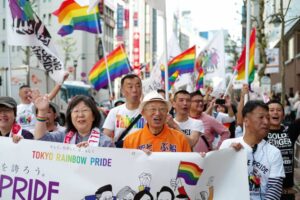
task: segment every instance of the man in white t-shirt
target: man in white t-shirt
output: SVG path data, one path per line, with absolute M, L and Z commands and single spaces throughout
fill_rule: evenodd
M 283 160 L 279 149 L 263 140 L 268 134 L 270 125 L 269 119 L 268 106 L 261 101 L 248 101 L 245 105 L 242 112 L 244 124 L 245 124 L 245 133 L 243 137 L 236 138 L 223 141 L 220 149 L 227 148 L 231 146 L 238 150 L 242 148 L 247 152 L 247 160 L 249 181 L 250 197 L 251 200 L 280 200 L 281 195 L 283 179 L 285 176 L 283 165 Z
M 33 92 L 29 85 L 22 85 L 19 89 L 19 95 L 21 103 L 17 106 L 17 113 L 16 122 L 20 124 L 22 128 L 28 130 L 32 132 L 34 132 L 35 125 L 36 121 L 34 105 L 32 101 L 39 95 L 39 90 L 37 89 Z M 51 100 L 56 96 L 62 86 L 58 82 L 48 95 L 49 99 L 50 100 Z M 64 81 L 68 78 L 69 74 L 66 71 L 63 81 Z
M 176 116 L 174 119 L 175 123 L 180 127 L 178 129 L 185 134 L 188 140 L 191 147 L 193 147 L 198 141 L 200 137 L 204 132 L 204 128 L 203 124 L 201 120 L 194 119 L 190 117 L 189 118 L 189 113 L 191 105 L 191 97 L 189 93 L 185 90 L 179 90 L 174 94 L 173 105 L 173 106 L 175 110 Z
M 121 134 L 140 113 L 138 108 L 140 104 L 142 92 L 142 83 L 140 79 L 137 75 L 133 74 L 128 74 L 122 78 L 121 83 L 121 92 L 125 99 L 125 103 L 110 110 L 103 125 L 103 132 L 110 137 L 115 141 L 117 141 Z M 142 116 L 130 130 L 128 134 L 129 134 L 144 127 L 145 121 Z
M 36 119 L 34 111 L 34 105 L 32 102 L 32 92 L 29 86 L 27 85 L 22 85 L 19 89 L 19 95 L 21 103 L 17 106 L 17 113 L 16 122 L 21 125 L 22 128 L 33 132 L 36 120 Z

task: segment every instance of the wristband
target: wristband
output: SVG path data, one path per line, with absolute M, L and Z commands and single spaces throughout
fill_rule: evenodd
M 45 122 L 47 118 L 45 117 L 40 116 L 36 116 L 36 120 L 40 122 Z

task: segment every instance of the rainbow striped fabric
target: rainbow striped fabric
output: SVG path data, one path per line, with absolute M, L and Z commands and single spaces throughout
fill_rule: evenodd
M 199 89 L 204 87 L 204 71 L 202 67 L 200 67 L 199 70 L 199 72 L 196 83 L 196 90 L 200 90 Z
M 255 73 L 254 59 L 255 53 L 255 45 L 256 33 L 256 29 L 254 28 L 251 33 L 250 38 L 250 47 L 249 58 L 248 77 L 248 81 L 249 83 L 253 82 Z M 245 71 L 246 58 L 246 46 L 244 46 L 242 53 L 238 61 L 238 63 L 236 67 L 235 66 L 235 70 L 237 70 L 237 80 L 245 80 L 246 76 L 245 78 L 246 70 Z
M 105 59 L 103 58 L 98 61 L 93 67 L 90 71 L 88 77 L 89 81 L 93 84 L 95 89 L 98 90 L 108 85 L 108 75 L 110 76 L 110 80 L 113 81 L 114 79 L 130 72 L 130 67 L 128 59 L 126 53 L 125 54 L 122 44 L 115 49 L 106 57 L 108 70 L 107 71 L 106 69 Z M 107 72 L 108 71 L 109 75 Z
M 178 70 L 174 72 L 169 78 L 169 91 L 171 88 L 174 84 L 179 75 L 179 71 Z
M 195 46 L 193 46 L 177 56 L 170 61 L 169 60 L 168 67 L 168 74 L 172 74 L 176 71 L 178 70 L 180 74 L 188 73 L 192 73 L 194 70 L 194 66 L 196 49 Z
M 88 32 L 98 34 L 96 33 L 101 33 L 101 25 L 100 21 L 99 10 L 97 6 L 96 7 L 92 9 L 90 13 L 88 13 L 88 10 L 89 6 L 84 6 L 82 7 L 73 0 L 65 0 L 60 6 L 58 10 L 54 11 L 53 14 L 58 17 L 59 24 L 60 23 L 64 25 L 61 28 L 58 32 L 61 36 L 64 36 L 70 34 L 75 30 L 79 30 L 86 31 Z
M 9 1 L 9 5 L 11 12 L 13 20 L 14 19 L 16 18 L 21 20 L 24 21 L 34 20 L 34 12 L 32 8 L 31 4 L 29 1 L 11 0 Z
M 203 171 L 198 165 L 190 162 L 187 162 L 181 161 L 179 165 L 177 176 L 177 178 L 182 178 L 185 180 L 186 184 L 191 185 L 197 185 L 197 183 Z

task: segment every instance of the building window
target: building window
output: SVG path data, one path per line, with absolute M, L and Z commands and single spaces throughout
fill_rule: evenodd
M 3 7 L 4 9 L 6 5 L 6 1 L 4 0 L 3 0 Z
M 288 52 L 287 60 L 290 60 L 294 58 L 294 37 L 291 37 L 288 42 L 288 47 L 287 51 L 288 49 L 287 54 Z
M 4 31 L 5 29 L 6 21 L 7 20 L 3 19 L 3 27 L 2 25 L 3 29 Z
M 2 46 L 2 51 L 4 54 L 5 51 L 5 46 L 6 48 L 5 43 L 5 41 L 3 41 L 1 42 Z
M 15 46 L 11 46 L 13 47 L 11 48 L 13 53 L 15 50 Z

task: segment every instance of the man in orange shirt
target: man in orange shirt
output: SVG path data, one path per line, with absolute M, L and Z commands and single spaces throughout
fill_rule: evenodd
M 166 101 L 162 96 L 155 91 L 154 91 L 147 94 L 144 98 L 142 102 L 139 107 L 141 113 L 148 123 L 141 129 L 129 135 L 125 139 L 123 148 L 137 149 L 146 150 L 153 152 L 191 152 L 191 148 L 184 134 L 176 130 L 171 128 L 166 124 L 168 115 L 168 111 L 170 110 L 171 106 L 170 102 Z

